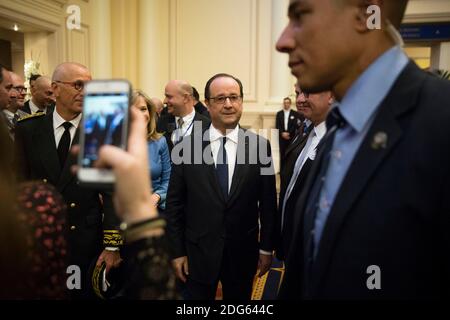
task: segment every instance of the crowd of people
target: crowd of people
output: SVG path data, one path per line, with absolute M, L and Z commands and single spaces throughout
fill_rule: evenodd
M 75 176 L 79 128 L 83 115 L 84 84 L 92 79 L 89 69 L 79 63 L 66 62 L 57 66 L 50 79 L 43 76 L 33 78 L 30 101 L 25 102 L 24 80 L 0 66 L 0 146 L 2 153 L 0 172 L 0 276 L 2 280 L 1 298 L 82 299 L 104 298 L 213 300 L 220 281 L 224 300 L 250 300 L 254 277 L 267 274 L 274 255 L 286 264 L 279 299 L 399 299 L 442 298 L 450 296 L 450 207 L 449 202 L 450 124 L 450 84 L 419 69 L 403 52 L 398 31 L 408 1 L 291 0 L 288 9 L 289 22 L 276 44 L 276 49 L 289 55 L 289 66 L 297 81 L 295 88 L 297 112 L 290 110 L 292 100 L 287 96 L 283 102 L 284 108 L 276 115 L 276 126 L 280 133 L 280 193 L 277 201 L 276 180 L 269 141 L 239 126 L 245 100 L 243 84 L 235 75 L 216 73 L 205 83 L 203 106 L 197 90 L 184 80 L 169 80 L 164 89 L 164 102 L 138 90 L 132 94 L 130 106 L 131 121 L 127 151 L 108 144 L 101 147 L 96 164 L 98 168 L 112 168 L 116 177 L 114 192 L 81 186 Z M 383 13 L 382 28 L 374 31 L 367 26 L 367 7 L 370 3 L 379 5 Z M 77 279 L 67 274 L 68 266 L 78 266 L 81 278 Z

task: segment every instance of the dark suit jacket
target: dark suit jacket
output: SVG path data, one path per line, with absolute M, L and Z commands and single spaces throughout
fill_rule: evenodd
M 185 150 L 192 149 L 191 163 L 173 164 L 166 203 L 167 229 L 174 257 L 188 256 L 189 276 L 195 281 L 212 285 L 219 275 L 224 249 L 229 253 L 228 260 L 233 268 L 233 276 L 237 279 L 246 279 L 255 276 L 260 249 L 271 252 L 274 245 L 273 241 L 276 210 L 276 198 L 275 179 L 272 163 L 264 163 L 263 155 L 270 156 L 270 145 L 267 140 L 241 128 L 239 133 L 237 159 L 245 155 L 247 160 L 242 164 L 236 163 L 228 201 L 224 198 L 217 179 L 212 155 L 208 165 L 199 152 L 194 152 L 196 142 L 205 155 L 211 155 L 210 142 L 202 140 L 198 133 L 183 140 Z M 202 164 L 194 164 L 195 157 L 200 158 Z M 260 171 L 264 168 L 272 174 Z M 249 159 L 256 160 L 251 165 Z M 262 150 L 259 156 L 258 150 Z
M 176 129 L 175 116 L 169 114 L 165 114 L 160 117 L 157 124 L 157 131 L 161 133 L 165 136 L 169 149 L 169 153 L 171 153 L 174 146 L 171 137 L 174 130 Z M 201 130 L 208 127 L 210 123 L 210 119 L 196 112 L 195 111 L 194 121 L 200 121 L 202 125 L 200 127 Z M 193 128 L 193 133 L 198 127 L 194 125 Z
M 450 164 L 450 84 L 420 70 L 414 63 L 410 62 L 401 74 L 379 108 L 372 125 L 358 150 L 337 194 L 326 223 L 311 273 L 305 274 L 304 260 L 302 214 L 295 222 L 296 228 L 295 237 L 287 260 L 285 277 L 280 294 L 281 298 L 355 299 L 370 299 L 374 298 L 395 299 L 449 298 L 450 294 Z M 373 265 L 379 266 L 381 273 L 381 290 L 369 290 L 366 282 L 373 273 L 366 270 Z M 297 204 L 297 210 L 303 213 L 308 192 L 303 192 Z M 386 146 L 374 143 L 374 136 L 378 133 L 386 133 Z M 317 170 L 317 161 L 312 165 L 309 186 Z
M 200 114 L 208 118 L 210 118 L 210 116 L 207 108 L 199 101 L 194 106 L 195 111 Z
M 281 234 L 282 206 L 289 183 L 294 171 L 295 164 L 307 141 L 308 136 L 303 136 L 301 129 L 286 150 L 285 157 L 285 162 L 280 174 L 280 184 L 279 207 L 277 219 L 276 235 L 277 233 L 276 255 L 279 260 L 284 260 L 290 243 L 292 239 L 293 219 L 295 215 L 295 205 L 298 197 L 303 187 L 305 179 L 311 164 L 311 160 L 307 160 L 302 168 L 298 177 L 296 183 L 286 204 L 283 226 L 283 231 Z
M 284 111 L 280 110 L 276 115 L 276 127 L 279 131 L 279 139 L 280 153 L 282 160 L 285 156 L 286 149 L 290 143 L 293 139 L 299 126 L 299 122 L 300 116 L 296 111 L 290 110 L 288 121 L 288 130 L 285 130 L 284 123 Z M 283 139 L 280 135 L 284 132 L 289 132 L 291 139 L 287 140 Z
M 19 109 L 22 111 L 29 114 L 32 114 L 31 109 L 29 103 L 30 105 L 30 100 L 29 100 L 25 102 L 23 107 Z M 55 108 L 55 104 L 53 103 L 47 107 L 47 109 L 46 114 L 51 113 L 53 112 Z
M 29 104 L 30 104 L 30 100 L 29 100 L 25 102 L 23 108 L 19 109 L 29 114 L 31 114 L 31 110 Z
M 70 167 L 76 163 L 75 157 L 70 157 L 61 171 L 55 143 L 53 124 L 53 114 L 38 116 L 18 122 L 16 130 L 16 162 L 18 174 L 23 180 L 40 180 L 52 184 L 62 195 L 67 205 L 67 235 L 70 259 L 70 264 L 78 264 L 84 272 L 89 263 L 103 250 L 103 230 L 116 230 L 119 223 L 114 211 L 110 194 L 102 193 L 103 199 L 103 205 L 100 199 L 100 192 L 97 190 L 81 187 L 76 178 L 70 171 Z M 77 132 L 72 144 L 76 144 L 78 140 L 78 129 Z M 114 246 L 110 242 L 107 246 Z

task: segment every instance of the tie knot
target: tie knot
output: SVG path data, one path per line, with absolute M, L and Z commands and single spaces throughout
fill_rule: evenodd
M 178 122 L 178 128 L 182 128 L 182 127 L 184 123 L 184 122 L 183 118 L 180 117 L 177 122 Z
M 341 128 L 344 126 L 345 126 L 346 122 L 338 108 L 339 107 L 334 107 L 327 116 L 326 123 L 327 130 L 329 130 L 334 127 Z
M 304 131 L 304 135 L 309 135 L 309 133 L 313 130 L 314 126 L 315 125 L 311 124 L 308 126 L 307 127 L 305 123 L 305 127 L 306 127 Z
M 223 141 L 221 141 L 223 146 L 225 146 L 226 142 L 227 142 L 227 138 L 225 137 L 224 136 L 221 140 Z
M 72 127 L 72 123 L 68 122 L 64 122 L 62 125 L 66 131 L 67 130 L 70 129 Z

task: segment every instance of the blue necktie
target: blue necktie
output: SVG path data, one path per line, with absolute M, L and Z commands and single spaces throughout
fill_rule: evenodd
M 216 172 L 219 183 L 223 194 L 225 199 L 229 198 L 228 197 L 228 166 L 227 155 L 225 147 L 225 144 L 227 140 L 224 136 L 220 141 L 220 145 L 216 163 Z

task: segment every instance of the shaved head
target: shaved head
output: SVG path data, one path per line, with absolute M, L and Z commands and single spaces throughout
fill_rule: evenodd
M 50 87 L 51 85 L 51 81 L 48 77 L 44 76 L 42 76 L 35 80 L 35 86 L 36 90 L 40 90 L 44 89 L 44 90 Z
M 183 117 L 192 112 L 194 107 L 193 94 L 193 90 L 191 85 L 187 81 L 181 80 L 170 80 L 167 84 L 165 88 L 165 98 L 164 103 L 167 105 L 169 113 L 175 116 Z
M 81 64 L 73 62 L 66 62 L 61 64 L 56 67 L 52 77 L 52 81 L 67 81 L 71 78 L 73 73 L 86 72 L 90 74 L 90 73 L 87 67 Z
M 187 81 L 181 80 L 172 80 L 170 81 L 169 81 L 168 85 L 171 85 L 176 86 L 181 94 L 188 94 L 192 96 L 193 95 L 193 91 L 192 87 Z

